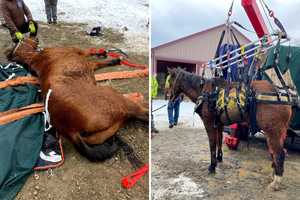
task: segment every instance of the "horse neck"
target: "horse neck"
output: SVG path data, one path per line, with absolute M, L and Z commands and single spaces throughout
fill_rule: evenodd
M 189 81 L 190 77 L 187 76 L 194 76 L 196 75 L 185 75 L 186 77 L 183 78 L 182 82 L 180 87 L 181 87 L 183 92 L 189 99 L 195 103 L 200 95 L 201 95 L 202 91 L 202 87 L 200 85 L 200 80 L 201 82 L 200 76 L 198 82 L 194 80 L 195 81 Z
M 18 56 L 20 57 L 20 61 L 23 63 L 28 65 L 29 66 L 33 63 L 31 62 L 35 59 L 34 58 L 40 53 L 36 51 L 31 51 L 29 52 L 30 51 L 22 53 Z

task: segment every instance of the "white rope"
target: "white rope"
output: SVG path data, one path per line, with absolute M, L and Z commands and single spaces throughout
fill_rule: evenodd
M 20 46 L 22 42 L 20 40 L 17 45 L 13 51 L 12 55 L 14 55 L 17 50 Z
M 50 122 L 50 115 L 48 109 L 48 104 L 49 100 L 52 90 L 53 89 L 49 89 L 46 96 L 45 103 L 45 111 L 43 112 L 44 116 L 45 130 L 46 131 L 50 130 L 52 127 L 51 123 Z M 47 124 L 48 122 L 48 126 L 47 128 Z
M 8 69 L 12 64 L 13 66 L 13 63 L 9 63 L 9 64 L 3 67 L 3 69 Z
M 11 70 L 15 70 L 20 68 L 22 68 L 24 67 L 18 64 L 14 64 L 14 66 L 17 66 Z
M 13 73 L 5 80 L 10 80 L 16 76 L 16 75 L 17 74 Z

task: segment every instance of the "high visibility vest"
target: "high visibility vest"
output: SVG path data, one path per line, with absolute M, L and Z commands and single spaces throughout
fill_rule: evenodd
M 168 75 L 165 82 L 165 89 L 169 89 L 170 87 L 170 77 L 172 76 Z
M 158 90 L 158 83 L 156 78 L 152 76 L 151 79 L 151 97 L 154 98 L 157 96 Z

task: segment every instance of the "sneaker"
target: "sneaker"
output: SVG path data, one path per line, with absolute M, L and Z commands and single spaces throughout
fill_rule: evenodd
M 53 24 L 57 24 L 57 20 L 53 20 L 52 24 L 53 22 Z
M 175 125 L 173 126 L 177 126 L 177 122 L 173 124 Z
M 41 150 L 35 168 L 37 169 L 50 168 L 50 166 L 53 166 L 58 164 L 63 161 L 62 153 L 60 148 L 60 144 L 58 138 L 57 138 L 53 135 L 53 131 L 55 133 L 54 127 L 44 134 L 44 138 Z
M 173 128 L 173 126 L 175 125 L 171 124 L 170 123 L 169 128 Z

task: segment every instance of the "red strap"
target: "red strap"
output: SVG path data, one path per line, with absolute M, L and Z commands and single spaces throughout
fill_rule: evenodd
M 95 49 L 97 48 L 90 48 L 89 50 L 91 54 L 101 56 L 105 56 L 106 54 L 106 50 L 103 48 Z
M 147 164 L 144 165 L 144 166 L 133 173 L 123 178 L 122 179 L 121 181 L 122 185 L 125 189 L 129 189 L 133 187 L 139 179 L 147 173 L 149 169 L 149 165 Z
M 123 60 L 122 59 L 121 64 L 131 67 L 145 69 L 148 67 L 145 65 L 139 64 L 135 64 L 130 62 L 127 60 Z M 122 57 L 122 54 L 121 54 L 114 52 L 108 52 L 107 55 L 114 58 L 118 58 Z
M 122 54 L 114 52 L 107 52 L 105 48 L 100 48 L 98 49 L 94 48 L 90 48 L 89 50 L 91 54 L 96 55 L 102 56 L 106 56 L 106 55 L 114 58 L 118 58 L 122 57 Z M 143 69 L 145 69 L 148 67 L 145 65 L 132 63 L 127 60 L 123 60 L 122 59 L 121 64 L 131 67 Z

